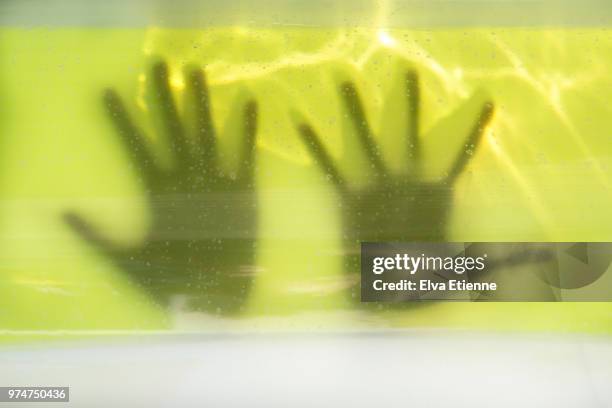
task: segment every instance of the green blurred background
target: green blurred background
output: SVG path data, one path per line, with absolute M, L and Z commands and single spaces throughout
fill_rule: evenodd
M 0 178 L 0 336 L 3 341 L 155 331 L 300 330 L 399 327 L 435 327 L 490 330 L 612 332 L 612 305 L 608 303 L 441 303 L 406 311 L 360 312 L 346 297 L 337 197 L 298 139 L 291 118 L 297 114 L 308 117 L 344 170 L 357 182 L 367 180 L 362 160 L 337 96 L 338 83 L 349 78 L 357 82 L 376 136 L 393 168 L 399 171 L 407 162 L 401 140 L 405 98 L 396 84 L 407 67 L 418 70 L 422 87 L 422 129 L 427 177 L 441 176 L 462 142 L 485 97 L 494 100 L 498 110 L 484 141 L 458 185 L 449 238 L 459 241 L 610 241 L 612 237 L 612 104 L 612 81 L 607 71 L 612 64 L 612 31 L 606 29 L 480 28 L 417 30 L 351 28 L 252 28 L 234 26 L 200 29 L 133 28 L 1 28 L 0 33 Z M 147 228 L 148 216 L 141 186 L 107 118 L 101 102 L 102 89 L 112 86 L 122 94 L 139 125 L 153 131 L 147 107 L 146 73 L 153 58 L 167 58 L 173 73 L 171 82 L 178 98 L 183 88 L 182 66 L 195 63 L 205 67 L 210 82 L 214 121 L 220 132 L 226 166 L 235 166 L 236 134 L 241 127 L 230 110 L 235 101 L 252 94 L 259 101 L 261 117 L 258 145 L 258 183 L 261 219 L 255 286 L 246 313 L 229 319 L 155 306 L 115 268 L 66 227 L 60 217 L 64 210 L 77 210 L 110 237 L 126 244 L 137 242 Z

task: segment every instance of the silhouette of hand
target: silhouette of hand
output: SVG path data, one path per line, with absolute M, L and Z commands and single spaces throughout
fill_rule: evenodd
M 363 188 L 351 187 L 339 170 L 314 129 L 308 123 L 298 123 L 298 131 L 311 154 L 336 188 L 341 200 L 343 232 L 347 255 L 347 271 L 355 273 L 359 271 L 358 257 L 352 255 L 358 252 L 359 242 L 446 241 L 448 232 L 448 221 L 453 199 L 453 186 L 480 144 L 483 132 L 493 115 L 494 107 L 490 101 L 484 104 L 465 142 L 466 148 L 458 153 L 445 177 L 438 181 L 426 181 L 420 176 L 419 169 L 421 158 L 419 127 L 419 88 L 417 72 L 409 71 L 405 74 L 405 90 L 408 98 L 409 130 L 407 136 L 407 145 L 413 162 L 409 173 L 395 174 L 390 172 L 372 135 L 372 131 L 367 121 L 359 95 L 354 84 L 350 82 L 342 83 L 340 93 L 360 143 L 375 173 L 375 181 Z
M 148 145 L 147 138 L 130 118 L 120 97 L 113 89 L 105 90 L 103 99 L 108 114 L 145 186 L 152 215 L 152 221 L 144 238 L 137 247 L 129 248 L 114 243 L 94 229 L 89 222 L 73 212 L 65 213 L 65 220 L 77 233 L 111 260 L 137 284 L 145 289 L 161 304 L 166 304 L 176 295 L 185 295 L 191 308 L 225 314 L 238 312 L 246 300 L 252 281 L 254 258 L 254 246 L 257 228 L 257 202 L 254 185 L 255 142 L 257 123 L 257 104 L 251 100 L 242 107 L 243 137 L 240 167 L 235 177 L 225 175 L 220 171 L 215 130 L 212 122 L 208 91 L 204 71 L 194 67 L 185 72 L 185 99 L 187 107 L 195 112 L 193 123 L 181 119 L 170 88 L 167 64 L 160 62 L 153 66 L 150 74 L 156 103 L 162 125 L 161 131 L 168 141 L 174 158 L 174 164 L 170 170 L 159 166 Z

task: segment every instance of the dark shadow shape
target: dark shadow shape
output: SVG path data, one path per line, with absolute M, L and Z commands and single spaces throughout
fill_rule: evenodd
M 185 295 L 189 308 L 222 314 L 238 313 L 246 302 L 254 276 L 255 239 L 257 234 L 257 202 L 254 177 L 257 107 L 255 101 L 249 100 L 242 108 L 244 124 L 240 167 L 235 177 L 224 175 L 219 168 L 215 129 L 212 122 L 209 94 L 204 71 L 198 68 L 191 68 L 185 72 L 187 101 L 195 113 L 195 123 L 190 127 L 181 119 L 169 85 L 168 67 L 164 61 L 154 64 L 150 73 L 156 102 L 162 125 L 160 131 L 169 143 L 174 159 L 174 166 L 168 170 L 159 166 L 150 149 L 148 139 L 130 117 L 120 96 L 112 89 L 105 90 L 103 98 L 106 111 L 144 184 L 153 220 L 142 242 L 134 248 L 128 248 L 115 243 L 96 230 L 89 222 L 73 212 L 65 213 L 64 218 L 76 233 L 107 257 L 135 283 L 146 290 L 159 304 L 166 305 L 176 295 Z

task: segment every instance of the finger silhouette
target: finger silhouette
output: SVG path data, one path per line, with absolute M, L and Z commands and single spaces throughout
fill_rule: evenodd
M 486 102 L 482 108 L 480 114 L 465 142 L 465 148 L 460 151 L 449 171 L 446 180 L 449 184 L 454 183 L 457 178 L 463 171 L 481 142 L 484 131 L 491 120 L 494 112 L 494 106 L 492 102 Z
M 97 231 L 95 229 L 90 223 L 74 212 L 66 212 L 63 216 L 64 221 L 83 239 L 89 243 L 93 247 L 100 251 L 107 256 L 115 260 L 119 258 L 123 250 L 118 246 L 109 240 Z
M 369 161 L 370 161 L 378 175 L 383 176 L 387 174 L 386 167 L 382 159 L 380 150 L 373 138 L 373 135 L 364 112 L 363 106 L 357 90 L 352 82 L 345 82 L 341 85 L 340 93 L 347 109 L 350 117 L 357 132 L 357 135 Z
M 187 103 L 191 104 L 195 112 L 195 131 L 196 135 L 195 152 L 196 160 L 201 168 L 209 175 L 214 175 L 217 170 L 217 144 L 216 137 L 211 115 L 210 99 L 206 76 L 203 70 L 197 67 L 188 70 L 185 74 L 187 81 Z
M 340 193 L 344 193 L 346 189 L 346 184 L 344 179 L 334 163 L 333 160 L 322 143 L 319 137 L 310 125 L 303 123 L 298 125 L 298 132 L 310 152 L 324 172 Z
M 130 156 L 132 164 L 136 166 L 138 172 L 143 178 L 145 183 L 149 186 L 153 185 L 158 177 L 160 172 L 157 167 L 154 159 L 149 150 L 145 144 L 146 138 L 142 132 L 135 126 L 123 104 L 121 99 L 117 93 L 112 89 L 108 89 L 104 92 L 103 99 L 107 112 L 115 128 Z
M 408 129 L 407 133 L 408 149 L 409 155 L 417 166 L 420 159 L 420 144 L 419 133 L 420 99 L 420 92 L 417 71 L 411 70 L 405 74 L 405 85 L 407 98 L 408 120 Z
M 253 181 L 254 173 L 256 135 L 258 116 L 258 110 L 256 102 L 254 100 L 250 100 L 244 105 L 243 112 L 243 121 L 244 125 L 243 136 L 243 142 L 241 164 L 239 172 L 239 179 L 244 182 L 249 183 Z
M 166 137 L 175 156 L 176 165 L 179 170 L 183 170 L 189 166 L 190 160 L 190 155 L 189 148 L 186 137 L 173 96 L 170 90 L 169 81 L 169 72 L 167 64 L 161 61 L 152 66 L 151 74 L 155 96 L 159 103 L 159 113 L 161 117 Z

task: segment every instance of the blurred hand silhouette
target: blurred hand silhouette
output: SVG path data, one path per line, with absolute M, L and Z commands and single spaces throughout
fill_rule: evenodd
M 327 151 L 315 129 L 306 122 L 297 123 L 298 132 L 311 154 L 333 184 L 340 196 L 346 256 L 346 271 L 359 274 L 359 242 L 406 242 L 447 241 L 449 214 L 452 206 L 454 185 L 479 146 L 485 129 L 490 122 L 494 112 L 493 102 L 484 103 L 464 143 L 465 149 L 460 150 L 445 176 L 440 181 L 427 181 L 422 178 L 419 171 L 422 158 L 419 128 L 420 93 L 417 73 L 411 70 L 405 73 L 403 85 L 408 99 L 408 132 L 406 136 L 408 155 L 412 160 L 410 171 L 399 174 L 392 173 L 385 162 L 368 123 L 360 97 L 353 82 L 345 82 L 340 87 L 340 94 L 361 146 L 375 174 L 374 182 L 362 188 L 352 187 Z M 357 293 L 352 296 L 358 298 Z
M 155 107 L 159 115 L 161 132 L 169 143 L 174 165 L 169 169 L 160 166 L 149 145 L 149 138 L 138 128 L 130 117 L 119 95 L 112 89 L 105 90 L 103 97 L 105 108 L 135 167 L 144 184 L 152 216 L 151 224 L 141 242 L 135 247 L 121 246 L 94 229 L 89 222 L 73 212 L 65 213 L 65 220 L 75 232 L 108 258 L 135 283 L 147 291 L 159 304 L 166 305 L 175 298 L 183 298 L 191 309 L 223 314 L 238 313 L 247 300 L 254 273 L 254 257 L 257 226 L 257 201 L 254 176 L 256 132 L 257 128 L 257 105 L 252 99 L 236 109 L 242 109 L 242 145 L 238 171 L 234 176 L 225 174 L 220 169 L 215 128 L 212 121 L 209 94 L 204 71 L 198 67 L 185 70 L 185 107 L 194 113 L 192 120 L 182 118 L 170 89 L 168 68 L 165 62 L 158 62 L 152 66 L 150 74 L 153 90 Z

